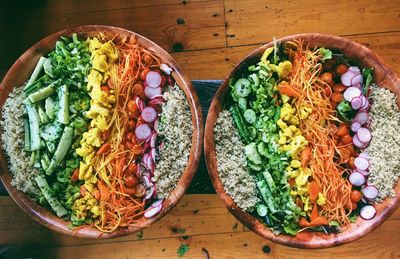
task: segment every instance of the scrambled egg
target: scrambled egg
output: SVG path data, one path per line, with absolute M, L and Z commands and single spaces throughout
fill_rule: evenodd
M 96 38 L 90 40 L 89 44 L 89 48 L 91 52 L 92 68 L 88 76 L 88 85 L 87 87 L 90 92 L 91 102 L 91 106 L 89 110 L 86 114 L 87 118 L 91 119 L 90 127 L 89 131 L 84 133 L 80 143 L 81 147 L 76 150 L 77 154 L 84 158 L 80 165 L 79 174 L 79 179 L 86 180 L 92 176 L 93 170 L 92 160 L 95 153 L 95 149 L 101 146 L 105 142 L 102 138 L 102 132 L 108 129 L 112 114 L 112 108 L 115 101 L 115 95 L 107 93 L 101 89 L 101 85 L 105 83 L 109 77 L 108 72 L 113 63 L 118 59 L 118 52 L 112 42 L 102 43 Z
M 109 77 L 109 72 L 110 68 L 118 58 L 118 51 L 112 42 L 101 43 L 97 38 L 92 38 L 89 43 L 89 47 L 91 54 L 92 68 L 88 76 L 88 82 L 87 87 L 91 98 L 90 107 L 85 116 L 91 120 L 89 131 L 83 133 L 80 143 L 81 146 L 75 152 L 84 159 L 80 162 L 79 173 L 79 180 L 86 180 L 83 186 L 87 191 L 84 197 L 76 200 L 72 208 L 75 214 L 78 219 L 86 219 L 97 218 L 100 214 L 100 210 L 98 206 L 98 201 L 95 199 L 93 193 L 98 190 L 95 185 L 97 182 L 97 178 L 94 174 L 93 159 L 95 156 L 96 148 L 100 147 L 104 142 L 103 136 L 103 132 L 108 129 L 111 119 L 113 106 L 115 102 L 115 97 L 111 90 L 109 94 L 102 90 L 101 87 L 106 82 Z

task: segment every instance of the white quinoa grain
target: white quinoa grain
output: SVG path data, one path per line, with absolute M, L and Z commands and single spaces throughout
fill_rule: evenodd
M 12 185 L 16 187 L 19 190 L 34 196 L 38 194 L 39 190 L 35 183 L 34 178 L 40 173 L 30 165 L 30 157 L 24 150 L 24 117 L 25 109 L 23 103 L 24 98 L 23 91 L 23 87 L 17 87 L 11 92 L 2 109 L 2 121 L 0 122 L 2 129 L 2 137 L 1 135 L 3 149 L 7 155 L 9 163 L 9 168 L 12 175 Z
M 239 207 L 245 211 L 251 211 L 258 201 L 255 181 L 247 169 L 245 156 L 243 152 L 244 146 L 236 129 L 231 115 L 229 111 L 223 109 L 220 113 L 215 125 L 214 130 L 216 148 L 218 173 L 225 190 Z
M 372 138 L 370 144 L 366 150 L 370 157 L 370 174 L 368 179 L 368 183 L 378 187 L 379 193 L 377 201 L 380 202 L 387 197 L 391 197 L 395 196 L 394 186 L 397 182 L 400 176 L 400 116 L 399 109 L 396 103 L 396 95 L 388 90 L 377 86 L 373 85 L 371 94 L 372 104 L 369 114 L 371 118 L 370 131 L 371 129 Z

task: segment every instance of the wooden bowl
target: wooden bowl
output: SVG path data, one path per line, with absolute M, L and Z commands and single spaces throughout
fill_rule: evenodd
M 327 235 L 323 233 L 313 232 L 302 232 L 295 236 L 283 235 L 283 234 L 276 236 L 262 223 L 256 218 L 240 209 L 226 192 L 218 175 L 214 135 L 213 131 L 215 123 L 222 108 L 225 97 L 229 92 L 229 79 L 233 77 L 237 78 L 241 70 L 246 68 L 250 65 L 255 64 L 260 58 L 266 48 L 274 46 L 271 42 L 255 50 L 238 64 L 234 68 L 223 82 L 211 104 L 208 115 L 205 128 L 205 156 L 209 174 L 216 191 L 229 210 L 237 219 L 254 232 L 267 239 L 278 243 L 284 245 L 301 248 L 323 248 L 341 245 L 357 239 L 365 235 L 383 223 L 394 211 L 400 205 L 400 180 L 397 184 L 395 188 L 397 196 L 393 198 L 387 198 L 382 204 L 376 204 L 377 214 L 372 220 L 366 221 L 358 217 L 357 221 L 351 225 L 348 229 L 341 233 Z M 374 80 L 381 86 L 389 89 L 396 94 L 399 101 L 400 95 L 400 80 L 393 71 L 391 71 L 381 58 L 365 47 L 347 39 L 335 36 L 320 34 L 300 34 L 279 39 L 278 42 L 284 42 L 296 39 L 303 39 L 305 43 L 309 43 L 311 47 L 317 46 L 321 46 L 340 51 L 356 63 L 364 67 L 375 67 L 375 76 Z
M 67 226 L 71 223 L 59 218 L 46 208 L 32 201 L 31 198 L 11 185 L 11 178 L 3 151 L 0 152 L 0 178 L 8 192 L 17 204 L 28 214 L 38 222 L 53 230 L 76 237 L 93 238 L 110 238 L 134 233 L 151 225 L 169 212 L 176 204 L 184 194 L 190 183 L 194 175 L 197 168 L 202 150 L 203 130 L 203 123 L 201 110 L 197 95 L 193 88 L 189 79 L 171 56 L 164 50 L 155 43 L 140 35 L 130 31 L 116 27 L 89 25 L 63 30 L 53 34 L 42 40 L 37 43 L 25 52 L 13 65 L 4 78 L 0 86 L 0 107 L 2 107 L 10 91 L 16 86 L 20 86 L 28 80 L 39 58 L 54 49 L 55 43 L 62 35 L 69 36 L 73 33 L 77 33 L 78 36 L 91 37 L 96 36 L 100 33 L 121 39 L 123 37 L 127 37 L 132 41 L 135 37 L 139 44 L 157 53 L 163 61 L 174 69 L 172 75 L 175 80 L 186 96 L 189 104 L 192 117 L 193 129 L 192 144 L 189 159 L 186 167 L 175 189 L 171 192 L 169 196 L 163 203 L 163 208 L 157 216 L 149 219 L 143 217 L 139 219 L 140 221 L 140 227 L 120 228 L 111 233 L 103 233 L 93 227 L 87 226 L 71 229 Z

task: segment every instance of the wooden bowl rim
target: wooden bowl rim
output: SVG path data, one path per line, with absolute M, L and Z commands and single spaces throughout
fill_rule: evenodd
M 352 223 L 351 228 L 357 224 L 361 226 L 351 231 L 347 230 L 341 233 L 327 235 L 310 231 L 312 237 L 306 233 L 301 233 L 294 237 L 287 235 L 275 235 L 263 224 L 254 216 L 241 210 L 226 192 L 218 175 L 215 146 L 214 131 L 214 125 L 220 111 L 225 96 L 229 89 L 229 80 L 246 65 L 250 65 L 254 60 L 259 59 L 266 48 L 274 46 L 272 41 L 262 46 L 257 48 L 237 63 L 222 83 L 212 101 L 206 121 L 204 140 L 204 146 L 207 169 L 214 187 L 218 195 L 223 201 L 228 210 L 243 224 L 251 230 L 264 238 L 283 245 L 293 247 L 310 249 L 325 248 L 337 246 L 351 242 L 369 233 L 382 224 L 385 220 L 389 218 L 400 204 L 400 178 L 394 188 L 397 194 L 395 198 L 386 198 L 384 202 L 376 206 L 378 211 L 385 209 L 375 216 L 375 218 L 369 221 L 363 221 L 359 216 L 356 223 Z M 373 59 L 374 66 L 378 67 L 384 72 L 377 84 L 386 88 L 387 84 L 396 85 L 400 88 L 400 81 L 396 74 L 390 69 L 380 57 L 364 46 L 345 38 L 328 34 L 310 33 L 292 35 L 278 39 L 278 43 L 284 42 L 296 39 L 304 39 L 308 42 L 315 41 L 315 45 L 324 46 L 319 41 L 333 40 L 334 44 L 341 43 L 340 47 L 346 49 L 350 47 L 362 51 L 365 58 Z M 399 101 L 400 90 L 396 89 L 397 97 Z M 332 47 L 334 49 L 339 49 L 339 47 Z M 357 60 L 363 60 L 359 56 Z M 354 53 L 356 57 L 359 53 Z M 381 205 L 387 205 L 387 207 Z
M 154 42 L 139 34 L 122 28 L 112 26 L 100 25 L 84 25 L 64 29 L 49 35 L 36 43 L 27 50 L 16 60 L 3 79 L 0 85 L 0 93 L 7 96 L 9 92 L 3 91 L 17 72 L 27 65 L 24 61 L 32 56 L 37 56 L 44 54 L 43 48 L 47 48 L 54 49 L 54 42 L 62 35 L 69 36 L 74 32 L 85 35 L 85 34 L 111 32 L 113 35 L 135 37 L 140 44 L 146 44 L 148 49 L 152 50 L 166 63 L 174 69 L 172 75 L 181 89 L 184 93 L 189 105 L 191 113 L 192 129 L 192 140 L 190 152 L 187 164 L 176 186 L 171 192 L 168 198 L 163 201 L 163 208 L 157 216 L 148 219 L 143 217 L 140 227 L 120 228 L 113 232 L 109 233 L 105 233 L 101 232 L 95 228 L 87 225 L 72 229 L 68 228 L 68 222 L 61 219 L 47 209 L 32 201 L 28 195 L 16 189 L 11 183 L 11 176 L 8 169 L 8 162 L 5 158 L 3 148 L 0 149 L 0 164 L 1 168 L 0 177 L 1 181 L 12 198 L 22 210 L 39 223 L 57 232 L 76 237 L 83 238 L 102 238 L 102 239 L 119 237 L 137 232 L 149 227 L 168 213 L 178 202 L 183 197 L 193 178 L 198 166 L 202 152 L 203 130 L 203 121 L 200 103 L 196 93 L 189 79 L 171 55 Z M 2 108 L 6 98 L 0 102 Z M 48 42 L 53 42 L 50 47 Z M 10 89 L 15 88 L 12 85 Z

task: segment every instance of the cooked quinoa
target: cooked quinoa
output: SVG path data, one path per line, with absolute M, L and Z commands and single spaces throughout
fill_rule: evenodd
M 154 173 L 154 180 L 156 181 L 157 194 L 159 198 L 166 198 L 169 194 L 176 186 L 186 166 L 190 152 L 193 130 L 190 108 L 187 100 L 182 90 L 176 85 L 174 87 L 170 87 L 164 95 L 166 101 L 162 106 L 162 113 L 158 131 L 159 136 L 164 142 L 159 155 L 160 160 L 156 162 L 156 167 Z
M 258 201 L 255 181 L 248 171 L 246 165 L 246 159 L 243 152 L 244 146 L 236 129 L 231 115 L 229 111 L 224 110 L 220 113 L 214 128 L 215 141 L 216 145 L 217 163 L 219 176 L 223 184 L 225 190 L 232 198 L 237 205 L 242 209 L 246 211 L 251 211 Z
M 372 106 L 369 113 L 371 117 L 371 123 L 370 127 L 372 135 L 372 139 L 369 146 L 366 150 L 370 157 L 370 175 L 368 179 L 369 183 L 376 186 L 379 191 L 379 195 L 377 201 L 380 202 L 387 197 L 391 197 L 395 196 L 394 186 L 397 182 L 400 176 L 400 115 L 398 107 L 396 103 L 396 95 L 388 90 L 377 86 L 373 86 L 370 98 L 372 99 Z
M 9 159 L 9 168 L 12 175 L 12 185 L 16 187 L 19 190 L 35 196 L 40 192 L 38 188 L 35 184 L 34 178 L 40 173 L 30 165 L 30 157 L 24 150 L 24 117 L 25 109 L 23 103 L 24 97 L 22 93 L 24 87 L 14 88 L 14 89 L 10 94 L 3 107 L 2 112 L 2 121 L 0 122 L 2 129 L 2 137 L 1 135 L 3 149 L 6 153 Z

